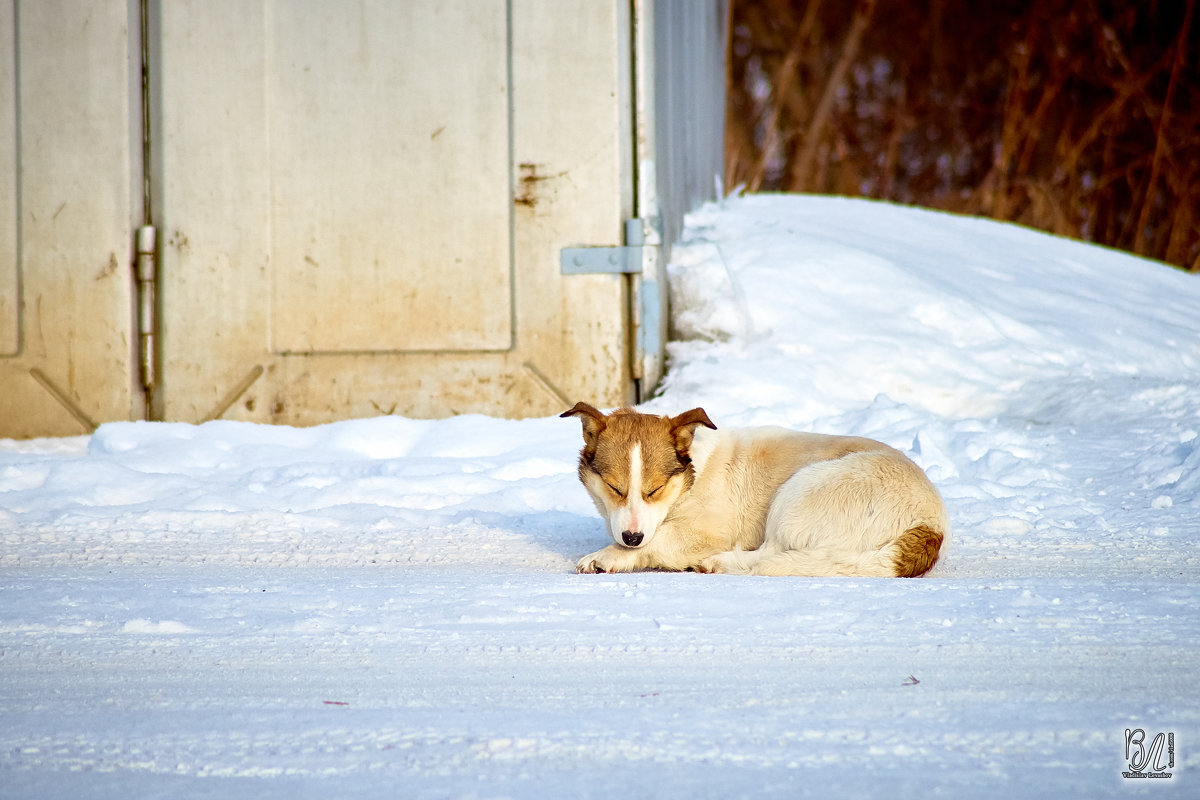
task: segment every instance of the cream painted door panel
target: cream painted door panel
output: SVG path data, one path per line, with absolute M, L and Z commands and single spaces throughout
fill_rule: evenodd
M 265 103 L 270 187 L 271 325 L 273 349 L 285 353 L 436 350 L 505 350 L 511 342 L 509 244 L 507 49 L 505 8 L 499 2 L 403 2 L 387 0 L 361 5 L 286 0 L 271 4 L 267 14 Z
M 0 0 L 0 438 L 87 433 L 98 422 L 142 416 L 132 325 L 132 157 L 135 139 L 130 103 L 130 8 L 126 0 L 19 2 Z
M 546 3 L 530 0 L 308 1 L 172 0 L 151 5 L 159 43 L 153 54 L 154 218 L 159 227 L 162 325 L 162 391 L 156 396 L 156 417 L 193 421 L 219 417 L 302 424 L 391 412 L 422 416 L 475 412 L 515 416 L 552 413 L 581 398 L 609 405 L 629 400 L 627 278 L 621 275 L 560 276 L 559 249 L 574 244 L 620 244 L 623 220 L 632 210 L 628 3 L 587 0 Z

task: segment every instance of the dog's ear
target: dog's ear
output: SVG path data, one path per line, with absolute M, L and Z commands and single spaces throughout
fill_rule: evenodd
M 589 462 L 596 452 L 596 440 L 600 433 L 606 428 L 607 418 L 604 414 L 595 408 L 583 402 L 578 402 L 574 407 L 560 415 L 562 417 L 577 416 L 581 419 L 585 444 L 583 455 Z
M 685 463 L 690 461 L 689 452 L 694 436 L 695 428 L 700 424 L 716 431 L 716 425 L 712 423 L 705 411 L 701 408 L 695 408 L 669 419 L 672 434 L 674 438 L 676 452 Z

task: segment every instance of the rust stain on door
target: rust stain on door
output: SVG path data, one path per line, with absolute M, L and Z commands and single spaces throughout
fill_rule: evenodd
M 514 197 L 513 203 L 517 206 L 534 209 L 543 197 L 539 194 L 541 183 L 565 177 L 569 172 L 565 170 L 552 174 L 544 174 L 545 165 L 536 163 L 524 162 L 519 165 L 518 190 Z

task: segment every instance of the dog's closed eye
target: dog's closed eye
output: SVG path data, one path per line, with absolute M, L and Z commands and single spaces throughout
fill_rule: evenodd
M 665 487 L 665 483 L 650 491 L 646 496 L 648 499 L 653 497 L 660 491 Z
M 611 483 L 607 481 L 605 482 L 609 489 L 613 492 L 620 498 L 624 498 L 625 494 L 619 489 Z

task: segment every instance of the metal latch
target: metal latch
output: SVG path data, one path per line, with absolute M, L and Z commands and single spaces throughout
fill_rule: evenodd
M 641 274 L 644 268 L 644 249 L 647 245 L 643 220 L 639 219 L 630 219 L 625 222 L 625 236 L 626 244 L 622 246 L 596 246 L 563 248 L 560 253 L 560 267 L 562 275 L 596 274 Z

